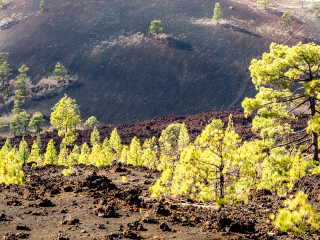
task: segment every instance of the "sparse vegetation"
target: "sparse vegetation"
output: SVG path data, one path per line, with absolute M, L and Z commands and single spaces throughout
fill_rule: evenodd
M 75 100 L 71 99 L 66 95 L 52 108 L 53 112 L 51 113 L 50 122 L 54 128 L 58 130 L 59 137 L 60 136 L 64 136 L 63 143 L 67 146 L 69 146 L 73 144 L 73 143 L 76 139 L 78 134 L 74 132 L 76 127 L 81 121 L 79 108 Z
M 273 43 L 270 47 L 270 52 L 264 54 L 261 60 L 253 59 L 250 68 L 252 80 L 258 92 L 255 98 L 245 98 L 242 104 L 246 114 L 257 113 L 253 121 L 253 130 L 261 130 L 260 135 L 264 138 L 270 137 L 274 139 L 273 146 L 278 146 L 291 145 L 295 143 L 299 145 L 311 141 L 307 148 L 313 147 L 313 159 L 319 162 L 319 150 L 318 143 L 319 125 L 318 94 L 318 80 L 319 82 L 318 70 L 320 66 L 320 46 L 313 43 L 303 44 L 301 43 L 295 46 L 290 47 Z M 286 136 L 294 134 L 294 131 L 288 123 L 287 119 L 298 120 L 293 111 L 302 106 L 307 106 L 308 115 L 310 116 L 306 130 L 307 132 L 293 142 L 288 142 Z
M 35 131 L 38 135 L 42 130 L 41 126 L 44 124 L 44 120 L 43 116 L 40 112 L 36 112 L 32 117 L 30 120 L 29 125 L 30 127 L 34 127 L 35 129 Z
M 281 21 L 277 22 L 281 25 L 284 25 L 285 32 L 286 32 L 290 35 L 292 35 L 292 27 L 290 23 L 291 21 L 291 11 L 285 11 L 281 18 Z
M 63 82 L 68 76 L 67 74 L 67 70 L 59 61 L 55 66 L 55 68 L 53 72 L 53 76 L 52 78 L 56 80 L 58 80 L 62 78 Z
M 271 2 L 270 0 L 260 0 L 256 3 L 258 3 L 259 7 L 266 9 L 265 10 L 270 6 Z
M 319 217 L 316 213 L 316 208 L 312 207 L 308 202 L 307 204 L 308 196 L 301 191 L 296 194 L 296 196 L 285 201 L 286 208 L 280 209 L 274 221 L 275 228 L 282 230 L 280 231 L 289 232 L 295 234 L 299 234 L 305 231 L 309 228 L 313 231 L 319 229 Z M 271 218 L 273 219 L 274 217 L 272 214 Z
M 152 21 L 151 21 L 149 29 L 149 31 L 151 34 L 155 34 L 157 35 L 162 32 L 163 32 L 163 29 L 161 20 L 154 20 Z
M 27 94 L 35 94 L 37 87 L 33 84 L 27 85 L 27 67 L 23 65 L 16 80 L 10 78 L 12 71 L 8 62 L 8 55 L 0 53 L 0 89 L 3 102 L 9 97 L 14 100 L 9 129 L 17 137 L 10 143 L 9 137 L 0 150 L 0 184 L 0 193 L 15 194 L 15 198 L 3 197 L 7 206 L 23 205 L 24 217 L 50 214 L 43 208 L 43 195 L 51 201 L 55 195 L 62 199 L 71 192 L 76 200 L 64 206 L 71 207 L 79 204 L 82 217 L 90 209 L 90 227 L 96 230 L 106 228 L 91 222 L 108 216 L 108 225 L 114 217 L 133 219 L 137 216 L 149 216 L 121 227 L 115 238 L 126 238 L 127 230 L 142 231 L 142 223 L 146 225 L 170 217 L 169 224 L 184 226 L 208 229 L 216 235 L 216 230 L 229 233 L 236 232 L 238 238 L 247 237 L 254 238 L 280 236 L 287 232 L 291 234 L 301 234 L 307 230 L 306 237 L 319 228 L 319 219 L 314 208 L 307 202 L 309 197 L 300 191 L 295 197 L 287 197 L 294 188 L 294 184 L 306 175 L 319 173 L 320 100 L 318 96 L 319 92 L 320 46 L 313 43 L 301 44 L 292 47 L 272 43 L 268 53 L 264 53 L 260 60 L 253 59 L 249 68 L 257 93 L 255 97 L 247 98 L 242 102 L 246 116 L 253 115 L 251 135 L 243 135 L 244 128 L 235 127 L 252 121 L 237 117 L 211 115 L 207 118 L 197 117 L 198 125 L 190 131 L 191 123 L 184 124 L 185 116 L 178 116 L 161 124 L 162 133 L 151 124 L 140 122 L 139 128 L 131 123 L 118 125 L 118 130 L 113 125 L 101 126 L 94 116 L 87 119 L 84 130 L 75 129 L 81 123 L 80 109 L 75 100 L 65 95 L 52 109 L 50 122 L 54 130 L 58 131 L 59 139 L 55 131 L 43 133 L 45 141 L 40 137 L 45 117 L 37 111 L 32 117 L 24 108 Z M 141 39 L 151 46 L 161 45 L 165 50 L 173 48 L 183 58 L 187 55 L 206 51 L 195 45 L 188 53 L 182 40 L 186 34 L 181 33 L 181 40 L 172 34 L 164 35 L 160 42 L 141 34 L 134 41 Z M 209 29 L 219 32 L 227 31 L 231 33 L 237 31 L 238 36 L 250 35 L 253 39 L 258 39 L 257 34 L 232 24 L 235 17 L 242 8 L 236 3 L 237 11 L 225 12 L 233 18 L 222 26 L 213 29 L 214 21 L 202 16 L 202 31 Z M 291 12 L 286 10 L 279 22 L 291 36 L 292 32 Z M 63 80 L 67 77 L 67 69 L 59 62 L 55 66 L 52 79 Z M 296 111 L 309 114 L 305 129 L 294 125 L 298 118 Z M 161 20 L 153 20 L 149 26 L 150 34 L 158 34 L 163 31 Z M 223 18 L 220 4 L 215 3 L 213 19 L 218 25 Z M 92 56 L 103 54 L 110 42 L 104 41 L 103 46 L 92 52 Z M 120 206 L 129 209 L 133 214 L 114 214 Z M 41 84 L 47 81 L 53 86 L 63 85 L 61 81 L 41 79 Z M 270 0 L 257 1 L 266 10 L 270 5 Z M 129 126 L 132 130 L 125 139 L 121 139 L 124 135 L 124 126 Z M 12 214 L 6 219 L 5 214 L 0 214 L 0 222 L 11 221 Z M 73 88 L 60 89 L 72 92 L 82 87 L 81 82 Z M 44 178 L 47 173 L 58 182 L 46 182 Z M 87 197 L 92 197 L 84 210 L 81 205 Z M 283 203 L 287 206 L 275 213 L 284 198 L 289 198 Z M 273 223 L 263 221 L 272 212 Z M 161 231 L 169 231 L 164 221 L 160 226 Z M 114 94 L 115 99 L 125 103 L 124 97 Z M 28 184 L 25 190 L 11 184 Z M 75 71 L 73 60 L 65 62 Z M 45 11 L 44 0 L 39 5 L 41 12 Z M 48 116 L 47 110 L 41 105 L 40 110 Z M 191 217 L 187 214 L 189 210 L 198 214 Z M 35 206 L 40 211 L 34 212 L 28 210 Z M 259 216 L 259 221 L 246 216 Z M 37 134 L 29 137 L 30 129 Z M 114 65 L 114 75 L 120 70 Z M 14 231 L 24 227 L 14 225 Z M 41 153 L 42 143 L 47 150 Z M 80 233 L 84 233 L 89 227 L 85 226 Z M 37 206 L 28 202 L 35 199 Z M 77 223 L 89 224 L 82 219 Z M 109 59 L 112 64 L 120 60 Z M 108 173 L 114 184 L 108 181 Z M 53 217 L 58 211 L 50 211 Z M 19 197 L 25 199 L 20 202 L 16 201 Z M 109 224 L 107 230 L 111 233 L 112 229 Z M 100 70 L 106 66 L 96 65 Z M 122 35 L 119 41 L 128 38 Z M 67 213 L 62 208 L 59 214 Z M 154 214 L 156 219 L 152 219 L 149 214 Z M 52 99 L 48 97 L 48 104 L 52 103 Z M 35 186 L 41 186 L 41 193 Z M 68 214 L 78 214 L 72 210 Z M 229 215 L 227 208 L 233 210 Z M 264 229 L 261 224 L 268 224 Z M 83 136 L 80 142 L 78 136 Z M 53 199 L 54 204 L 60 204 Z M 170 234 L 175 235 L 175 229 Z M 17 139 L 21 140 L 17 146 Z
M 215 7 L 213 13 L 213 20 L 217 22 L 218 25 L 220 21 L 221 21 L 223 17 L 222 11 L 220 5 L 220 4 L 218 1 L 215 5 Z
M 95 116 L 92 116 L 88 118 L 84 124 L 85 127 L 89 128 L 93 128 L 98 126 L 99 124 L 99 123 Z
M 41 12 L 44 12 L 45 10 L 45 4 L 44 0 L 41 0 L 39 6 Z
M 309 6 L 308 5 L 308 10 L 313 11 L 313 15 L 316 16 L 317 16 L 317 15 L 320 10 L 320 4 L 314 0 L 311 0 Z

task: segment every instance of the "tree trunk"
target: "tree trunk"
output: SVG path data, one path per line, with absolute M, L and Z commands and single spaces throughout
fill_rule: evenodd
M 314 151 L 313 160 L 318 161 L 319 161 L 319 155 L 318 157 L 319 152 L 318 141 L 318 133 L 314 132 L 312 132 L 312 143 L 314 147 Z M 313 118 L 316 113 L 315 100 L 314 98 L 310 98 L 310 103 L 311 117 Z
M 220 198 L 224 198 L 224 175 L 222 174 L 222 170 L 220 173 Z

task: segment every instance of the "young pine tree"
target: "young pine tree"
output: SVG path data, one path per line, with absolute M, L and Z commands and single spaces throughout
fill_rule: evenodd
M 85 127 L 90 128 L 98 127 L 99 123 L 96 117 L 94 116 L 92 116 L 88 118 L 84 124 Z
M 270 6 L 271 2 L 270 0 L 261 0 L 257 1 L 259 7 L 264 8 L 264 10 L 268 10 L 266 9 Z
M 28 160 L 28 162 L 33 162 L 37 164 L 39 164 L 41 162 L 42 158 L 40 154 L 40 150 L 38 146 L 36 139 L 33 143 L 30 154 Z
M 120 163 L 127 164 L 128 160 L 128 157 L 129 147 L 125 145 L 122 150 L 121 155 L 119 161 Z
M 55 147 L 55 143 L 54 145 L 53 139 L 51 139 L 48 144 L 46 149 L 46 153 L 44 155 L 44 165 L 48 165 L 48 164 L 52 165 L 56 165 L 58 164 L 58 160 L 57 153 Z
M 142 165 L 141 162 L 142 150 L 139 139 L 136 137 L 134 137 L 131 142 L 129 150 L 128 155 L 127 163 L 132 165 L 134 166 L 138 166 Z
M 74 147 L 72 151 L 68 156 L 68 162 L 69 166 L 72 166 L 74 164 L 78 164 L 80 153 L 79 147 L 76 145 L 74 145 Z
M 55 66 L 55 68 L 53 72 L 53 77 L 51 78 L 58 80 L 62 78 L 63 82 L 68 75 L 67 74 L 67 70 L 59 61 Z
M 109 143 L 110 148 L 114 151 L 114 158 L 119 159 L 121 155 L 122 147 L 120 136 L 119 136 L 116 127 L 112 132 L 110 136 Z
M 85 143 L 82 145 L 81 152 L 79 158 L 79 164 L 81 164 L 88 165 L 89 163 L 90 148 L 89 148 L 87 143 Z
M 51 113 L 50 122 L 54 128 L 58 130 L 58 135 L 60 136 L 64 136 L 63 143 L 67 146 L 71 146 L 77 138 L 78 134 L 75 131 L 76 127 L 81 121 L 79 108 L 75 100 L 71 99 L 66 95 L 52 108 L 53 112 Z
M 196 140 L 194 145 L 190 144 L 182 152 L 178 161 L 174 164 L 168 166 L 163 169 L 160 179 L 156 181 L 155 185 L 151 188 L 152 192 L 152 196 L 159 196 L 169 194 L 175 196 L 187 196 L 191 198 L 199 199 L 203 201 L 212 200 L 220 201 L 221 199 L 226 200 L 233 200 L 234 188 L 232 182 L 228 182 L 237 168 L 237 150 L 241 142 L 239 137 L 235 132 L 230 116 L 228 127 L 224 129 L 224 125 L 221 120 L 213 120 L 211 124 L 207 125 L 200 135 Z
M 39 147 L 40 154 L 42 154 L 42 142 L 40 134 L 38 134 L 37 137 L 36 142 L 37 140 L 38 149 Z
M 103 166 L 107 166 L 111 165 L 111 163 L 113 159 L 113 154 L 110 148 L 101 148 L 101 150 L 98 160 L 97 158 L 96 166 L 98 167 Z
M 5 143 L 3 147 L 1 148 L 3 149 L 7 151 L 7 152 L 11 151 L 12 147 L 10 138 L 7 138 Z
M 21 108 L 25 101 L 25 96 L 27 96 L 28 95 L 26 78 L 27 78 L 27 74 L 25 73 L 30 69 L 24 65 L 22 65 L 19 69 L 19 73 L 21 73 L 17 76 L 17 80 L 14 83 L 15 91 L 14 102 L 14 106 L 12 112 L 14 115 L 18 115 L 22 110 Z
M 183 123 L 180 129 L 178 141 L 178 147 L 179 151 L 182 151 L 185 147 L 186 149 L 188 145 L 190 141 L 190 140 L 187 128 L 186 129 L 185 123 Z
M 157 157 L 157 149 L 156 140 L 154 136 L 152 139 L 146 139 L 144 143 L 142 148 L 143 150 L 141 158 L 141 164 L 146 167 L 150 169 L 155 169 L 158 164 Z
M 99 144 L 100 139 L 100 135 L 98 129 L 97 131 L 97 127 L 94 127 L 94 128 L 91 134 L 90 140 L 91 146 L 94 146 L 95 144 Z
M 107 137 L 106 137 L 103 142 L 102 147 L 103 149 L 110 148 L 109 145 L 109 141 Z
M 17 154 L 17 159 L 19 163 L 24 164 L 26 163 L 29 157 L 30 151 L 27 143 L 24 139 L 24 137 L 20 142 L 19 146 L 19 150 Z
M 15 147 L 8 152 L 7 153 L 5 159 L 4 157 L 2 161 L 0 161 L 0 183 L 9 184 L 15 184 L 20 185 L 24 183 L 25 181 L 25 177 L 24 173 L 22 169 L 22 163 L 19 162 L 17 158 L 17 153 L 15 149 Z
M 215 5 L 215 7 L 213 13 L 214 13 L 213 16 L 213 20 L 217 22 L 218 25 L 221 20 L 222 20 L 223 16 L 221 9 L 220 4 L 218 1 Z
M 60 149 L 60 152 L 58 156 L 58 165 L 69 166 L 70 166 L 68 160 L 68 151 L 66 147 L 62 147 L 64 148 Z
M 101 149 L 99 145 L 95 144 L 92 148 L 91 154 L 90 154 L 88 159 L 90 164 L 97 166 L 97 162 L 99 162 L 101 157 L 102 157 L 101 154 Z
M 39 112 L 38 112 L 34 114 L 31 119 L 29 123 L 29 127 L 31 127 L 35 128 L 35 131 L 38 135 L 43 129 L 41 127 L 44 123 L 44 119 L 42 114 Z
M 43 12 L 45 11 L 45 4 L 44 0 L 41 0 L 39 6 L 40 11 Z
M 279 208 L 278 213 L 274 221 L 274 226 L 282 231 L 291 233 L 295 234 L 299 234 L 309 229 L 313 231 L 318 230 L 320 221 L 319 222 L 319 217 L 316 213 L 317 209 L 312 207 L 308 202 L 307 204 L 308 196 L 301 191 L 299 191 L 294 198 L 289 199 L 285 201 L 286 208 L 280 209 Z M 271 218 L 275 218 L 272 215 Z

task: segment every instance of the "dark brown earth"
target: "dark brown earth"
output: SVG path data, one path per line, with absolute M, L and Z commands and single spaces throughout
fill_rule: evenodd
M 11 186 L 0 185 L 0 238 L 5 239 L 116 239 L 123 238 L 140 239 L 277 239 L 295 239 L 294 237 L 274 229 L 269 220 L 269 215 L 276 213 L 278 208 L 283 206 L 284 198 L 273 196 L 268 190 L 260 190 L 252 193 L 248 204 L 228 205 L 219 209 L 213 202 L 203 203 L 184 198 L 174 199 L 151 199 L 149 188 L 159 176 L 159 172 L 140 167 L 135 167 L 114 163 L 109 167 L 100 167 L 76 165 L 71 176 L 66 177 L 62 174 L 63 166 L 52 166 L 36 167 L 24 166 L 24 171 L 27 177 L 26 183 L 22 186 Z M 131 138 L 136 135 L 142 140 L 158 135 L 169 124 L 175 122 L 185 122 L 193 139 L 197 136 L 207 123 L 213 118 L 219 118 L 227 122 L 229 114 L 232 114 L 235 127 L 243 139 L 251 139 L 258 136 L 250 131 L 251 120 L 244 118 L 242 111 L 231 112 L 213 112 L 187 116 L 175 116 L 165 117 L 129 125 L 124 124 L 116 126 L 124 143 L 129 143 Z M 293 192 L 303 190 L 308 193 L 314 205 L 319 206 L 320 179 L 318 175 L 304 177 L 295 185 Z M 79 131 L 80 138 L 76 144 L 80 144 L 89 140 L 90 130 Z M 110 125 L 99 128 L 101 135 L 109 137 L 110 133 L 116 125 Z M 311 233 L 307 232 L 298 239 L 318 239 L 319 231 Z M 52 135 L 59 142 L 55 132 L 47 132 L 42 135 L 42 141 L 47 142 Z M 306 122 L 305 117 L 293 126 L 297 130 L 303 128 Z M 122 176 L 126 176 L 128 183 L 122 182 Z M 29 144 L 33 138 L 27 137 Z M 19 139 L 12 139 L 15 144 Z
M 151 1 L 146 0 L 132 1 L 64 0 L 46 1 L 46 11 L 39 12 L 39 0 L 4 0 L 4 6 L 0 11 L 0 51 L 11 52 L 9 61 L 15 69 L 25 63 L 30 69 L 27 73 L 34 85 L 51 76 L 56 62 L 60 61 L 77 80 L 65 87 L 49 92 L 40 92 L 27 99 L 25 106 L 29 112 L 40 111 L 48 117 L 54 104 L 66 93 L 77 101 L 80 107 L 83 119 L 93 115 L 106 124 L 132 123 L 138 120 L 145 120 L 160 116 L 193 114 L 215 110 L 233 110 L 239 107 L 244 97 L 255 95 L 255 90 L 251 82 L 249 68 L 252 59 L 261 57 L 262 53 L 268 51 L 271 42 L 294 45 L 300 42 L 320 42 L 320 30 L 319 19 L 313 18 L 311 13 L 297 5 L 292 5 L 292 0 L 275 0 L 268 10 L 258 8 L 256 0 L 228 0 L 220 1 L 224 19 L 219 25 L 212 21 L 213 9 L 216 1 L 201 0 Z M 292 10 L 293 36 L 288 35 L 278 23 L 285 10 Z M 163 22 L 164 33 L 154 38 L 148 34 L 149 23 L 156 18 Z
M 114 164 L 109 167 L 97 167 L 79 165 L 75 166 L 73 175 L 66 177 L 62 175 L 62 166 L 49 166 L 32 168 L 25 166 L 24 170 L 27 176 L 27 183 L 22 186 L 10 186 L 0 185 L 0 236 L 4 239 L 119 239 L 211 239 L 296 239 L 283 232 L 275 230 L 269 220 L 269 215 L 276 213 L 278 208 L 283 206 L 282 201 L 285 199 L 274 196 L 267 190 L 260 190 L 252 193 L 248 204 L 228 205 L 218 209 L 214 203 L 200 203 L 187 199 L 150 199 L 150 194 L 148 189 L 160 174 L 143 168 Z M 320 231 L 311 233 L 307 232 L 298 239 L 318 239 Z M 122 183 L 121 176 L 127 176 L 128 183 Z

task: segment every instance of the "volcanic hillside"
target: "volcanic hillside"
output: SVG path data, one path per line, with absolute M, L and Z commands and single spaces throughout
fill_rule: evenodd
M 32 83 L 30 90 L 31 94 L 26 104 L 28 111 L 40 111 L 48 117 L 53 105 L 66 93 L 77 101 L 80 106 L 83 119 L 94 114 L 100 120 L 110 123 L 131 122 L 171 114 L 191 114 L 218 109 L 233 109 L 238 107 L 245 96 L 253 96 L 254 89 L 251 83 L 248 68 L 252 59 L 267 51 L 271 42 L 284 43 L 290 45 L 300 42 L 319 41 L 320 37 L 319 20 L 312 17 L 312 13 L 298 5 L 293 6 L 291 1 L 277 0 L 266 10 L 258 8 L 256 0 L 224 0 L 220 2 L 225 19 L 218 25 L 212 21 L 213 9 L 216 1 L 198 0 L 178 0 L 172 1 L 156 0 L 150 1 L 144 0 L 128 1 L 106 0 L 102 1 L 94 0 L 45 0 L 46 10 L 41 13 L 38 0 L 4 0 L 4 4 L 0 11 L 0 52 L 10 52 L 10 63 L 15 69 L 25 63 L 30 69 L 28 74 Z M 65 65 L 71 76 L 71 81 L 64 84 L 51 86 L 54 80 L 49 79 L 58 60 Z M 292 10 L 293 36 L 289 36 L 278 23 L 284 11 L 288 9 Z M 151 36 L 148 32 L 150 22 L 156 19 L 162 20 L 164 33 L 157 36 Z M 12 107 L 12 99 L 7 101 Z

